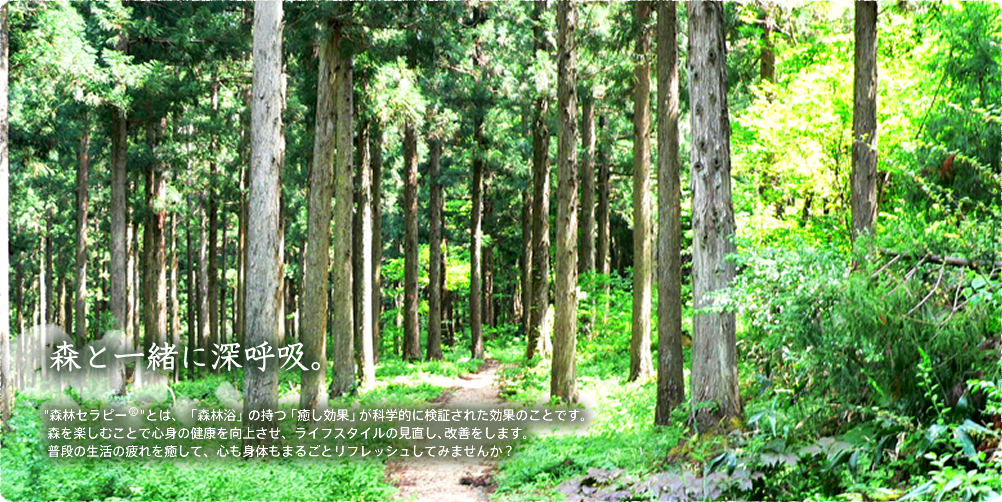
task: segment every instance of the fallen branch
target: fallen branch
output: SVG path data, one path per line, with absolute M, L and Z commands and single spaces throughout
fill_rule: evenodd
M 906 313 L 906 317 L 909 316 L 918 309 L 931 298 L 938 289 L 940 285 L 945 271 L 946 264 L 944 261 L 941 265 L 937 280 L 932 290 L 916 305 L 908 312 Z
M 889 249 L 880 249 L 881 253 L 892 256 L 910 258 L 921 258 L 925 261 L 940 264 L 967 268 L 971 268 L 976 270 L 986 266 L 993 268 L 1002 268 L 1002 261 L 974 260 L 961 257 L 951 256 L 943 256 L 932 254 L 927 254 L 923 256 L 913 255 L 902 253 Z

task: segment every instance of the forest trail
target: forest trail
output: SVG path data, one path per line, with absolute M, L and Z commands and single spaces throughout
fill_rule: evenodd
M 389 463 L 386 474 L 391 482 L 400 489 L 397 500 L 425 502 L 450 502 L 488 501 L 492 482 L 491 475 L 496 463 L 496 459 L 469 458 L 465 457 L 428 459 L 412 457 Z M 500 390 L 494 380 L 499 367 L 496 362 L 488 361 L 476 372 L 453 378 L 440 377 L 431 382 L 446 388 L 441 399 L 441 409 L 491 408 L 504 406 L 499 396 Z

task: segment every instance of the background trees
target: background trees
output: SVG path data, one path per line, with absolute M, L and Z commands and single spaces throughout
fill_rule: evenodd
M 989 463 L 969 456 L 959 430 L 984 452 L 992 434 L 965 430 L 965 419 L 991 431 L 985 391 L 966 384 L 995 374 L 981 347 L 994 347 L 998 329 L 999 54 L 1000 8 L 988 2 L 920 3 L 856 4 L 692 3 L 679 12 L 673 3 L 532 2 L 283 4 L 266 35 L 261 13 L 247 3 L 76 2 L 10 3 L 10 160 L 7 288 L 12 359 L 30 349 L 32 325 L 59 323 L 83 345 L 122 328 L 140 348 L 171 343 L 189 351 L 191 368 L 170 385 L 177 395 L 212 401 L 209 391 L 225 381 L 242 391 L 249 408 L 291 397 L 304 409 L 322 409 L 328 392 L 339 406 L 381 396 L 425 402 L 442 390 L 418 379 L 473 371 L 484 360 L 499 361 L 499 386 L 509 402 L 527 404 L 548 397 L 596 404 L 595 426 L 579 436 L 534 439 L 498 471 L 500 493 L 513 498 L 548 498 L 559 484 L 597 468 L 620 467 L 646 475 L 664 469 L 764 472 L 764 478 L 728 478 L 730 498 L 801 498 L 842 495 L 869 483 L 905 490 Z M 194 362 L 211 364 L 216 344 L 258 345 L 263 337 L 286 349 L 301 342 L 308 371 L 257 372 L 245 352 L 238 372 L 195 372 Z M 3 372 L 26 395 L 44 370 L 17 372 Z M 828 444 L 853 446 L 832 462 L 805 454 Z M 144 498 L 172 498 L 131 477 L 119 487 L 145 486 Z M 933 424 L 954 427 L 930 444 L 921 443 Z M 937 471 L 922 458 L 928 451 L 951 458 Z M 126 391 L 135 391 L 145 376 L 130 366 Z M 55 488 L 46 497 L 71 500 L 75 488 Z M 865 229 L 870 247 L 854 251 L 853 238 Z M 36 465 L 34 455 L 18 450 L 17 465 Z M 335 498 L 328 492 L 302 491 L 296 498 Z M 114 490 L 90 498 L 134 496 Z M 713 440 L 729 429 L 727 447 Z

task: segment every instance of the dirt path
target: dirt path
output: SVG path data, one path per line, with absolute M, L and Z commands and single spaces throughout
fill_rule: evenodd
M 454 458 L 416 459 L 412 457 L 390 463 L 387 470 L 389 479 L 401 490 L 396 499 L 405 501 L 450 502 L 488 501 L 491 475 L 497 459 L 468 458 L 464 457 Z M 488 408 L 504 406 L 499 397 L 499 389 L 494 382 L 497 369 L 497 364 L 488 362 L 478 372 L 455 378 L 439 377 L 430 382 L 447 388 L 439 407 L 449 409 Z

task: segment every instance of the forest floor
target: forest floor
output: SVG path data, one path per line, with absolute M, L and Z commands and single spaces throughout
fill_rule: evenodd
M 496 467 L 496 459 L 469 458 L 464 456 L 432 459 L 411 457 L 390 463 L 387 468 L 387 478 L 400 489 L 397 499 L 408 501 L 432 501 L 451 502 L 488 501 L 490 493 L 494 489 L 493 474 Z M 495 408 L 503 406 L 496 380 L 498 365 L 496 361 L 487 361 L 475 372 L 455 377 L 435 376 L 428 382 L 446 389 L 436 402 L 438 407 L 448 409 Z

